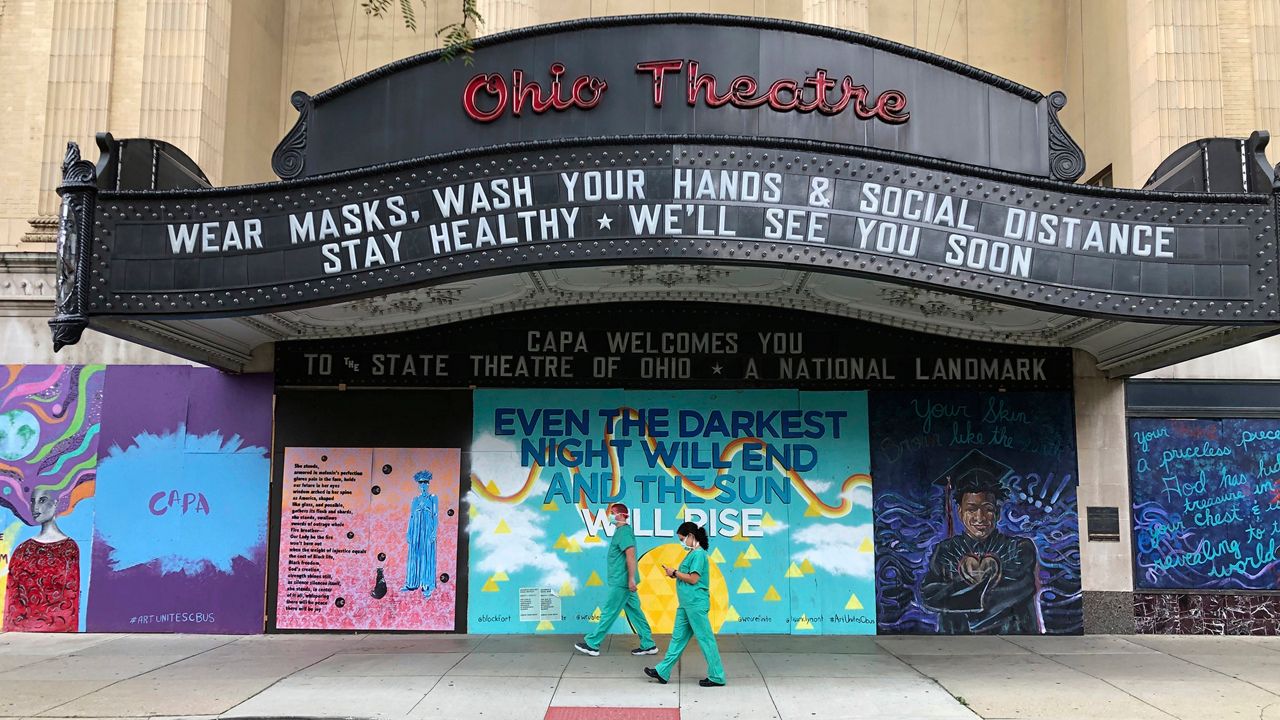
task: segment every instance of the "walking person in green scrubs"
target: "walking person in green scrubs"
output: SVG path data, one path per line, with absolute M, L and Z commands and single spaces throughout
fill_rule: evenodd
M 705 530 L 692 522 L 684 522 L 676 531 L 688 554 L 674 571 L 664 565 L 663 570 L 675 580 L 679 605 L 675 618 L 671 641 L 664 659 L 654 668 L 644 667 L 645 674 L 663 684 L 668 683 L 672 668 L 679 659 L 691 636 L 695 637 L 702 652 L 708 668 L 708 677 L 701 679 L 698 684 L 703 687 L 721 687 L 726 683 L 716 640 L 709 618 L 709 559 L 706 551 L 709 545 Z
M 643 612 L 637 591 L 639 580 L 634 529 L 628 524 L 629 510 L 625 504 L 615 503 L 608 508 L 615 527 L 607 557 L 607 577 L 608 595 L 597 628 L 574 646 L 577 651 L 590 656 L 599 656 L 601 644 L 620 613 L 624 610 L 639 637 L 639 647 L 631 651 L 633 656 L 652 655 L 658 652 L 648 621 Z

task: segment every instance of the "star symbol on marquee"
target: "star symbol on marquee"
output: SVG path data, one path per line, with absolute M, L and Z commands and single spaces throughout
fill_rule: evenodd
M 600 229 L 612 229 L 612 220 L 607 214 L 603 214 L 597 221 Z
M 713 365 L 711 369 L 715 375 L 720 375 L 723 369 L 722 365 L 718 364 Z

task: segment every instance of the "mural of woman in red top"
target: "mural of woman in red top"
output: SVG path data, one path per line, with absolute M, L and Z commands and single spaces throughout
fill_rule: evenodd
M 31 497 L 32 518 L 42 527 L 38 535 L 20 544 L 10 558 L 3 627 L 4 631 L 53 632 L 75 632 L 79 629 L 80 587 L 80 550 L 75 541 L 61 532 L 56 523 L 57 502 L 53 493 L 46 488 L 37 488 Z
M 81 600 L 81 547 L 58 527 L 57 517 L 69 514 L 80 500 L 93 496 L 96 476 L 97 447 L 104 371 L 102 366 L 0 366 L 0 526 L 7 524 L 3 517 L 5 510 L 26 525 L 40 530 L 17 546 L 9 558 L 3 598 L 3 631 L 78 632 Z

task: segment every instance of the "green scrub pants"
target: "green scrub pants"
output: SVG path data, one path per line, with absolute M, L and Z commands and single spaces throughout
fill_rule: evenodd
M 695 637 L 702 652 L 708 668 L 707 678 L 716 683 L 725 684 L 724 672 L 715 636 L 712 630 L 707 609 L 687 611 L 681 606 L 676 613 L 671 641 L 665 656 L 661 663 L 655 669 L 664 680 L 669 680 L 671 669 L 679 659 L 691 636 Z
M 625 609 L 628 619 L 634 627 L 639 638 L 640 648 L 647 649 L 655 646 L 650 626 L 642 610 L 638 593 L 630 591 L 627 587 L 618 587 L 610 586 L 608 595 L 597 628 L 585 637 L 586 645 L 598 649 L 621 612 Z

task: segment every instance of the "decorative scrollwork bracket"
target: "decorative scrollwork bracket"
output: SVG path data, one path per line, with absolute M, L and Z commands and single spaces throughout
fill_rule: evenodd
M 78 143 L 68 142 L 62 169 L 62 182 L 56 190 L 62 199 L 56 245 L 56 289 L 54 318 L 49 321 L 55 353 L 65 346 L 76 344 L 89 324 L 86 313 L 94 215 L 97 191 L 97 174 L 94 163 L 81 159 Z
M 299 111 L 299 116 L 294 126 L 278 145 L 272 154 L 272 169 L 283 181 L 301 176 L 305 167 L 308 117 L 312 106 L 312 99 L 304 92 L 296 90 L 291 97 L 291 104 Z
M 1049 121 L 1049 155 L 1051 178 L 1067 182 L 1076 182 L 1085 170 L 1086 160 L 1082 149 L 1067 132 L 1058 118 L 1058 112 L 1064 108 L 1067 102 L 1066 94 L 1058 90 L 1047 96 L 1049 107 L 1048 117 Z

